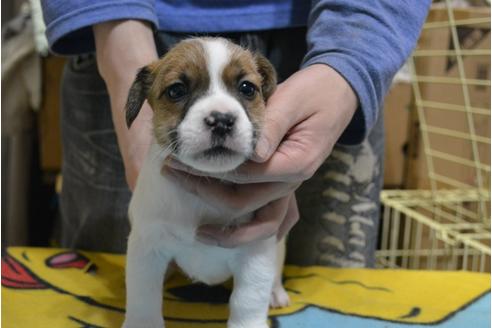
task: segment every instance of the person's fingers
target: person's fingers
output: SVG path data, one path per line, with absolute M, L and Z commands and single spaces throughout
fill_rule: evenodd
M 249 161 L 238 167 L 235 171 L 233 175 L 227 175 L 226 179 L 232 179 L 240 184 L 242 180 L 257 183 L 268 181 L 301 182 L 310 177 L 315 170 L 314 166 L 317 161 L 315 152 L 309 150 L 306 142 L 308 138 L 303 141 L 291 140 L 289 135 L 288 139 L 284 140 L 276 152 L 272 155 L 268 161 L 260 163 Z
M 256 212 L 253 219 L 247 223 L 231 227 L 227 227 L 216 225 L 203 225 L 198 228 L 196 236 L 197 240 L 206 244 L 227 248 L 232 248 L 259 240 L 263 240 L 275 235 L 277 232 L 282 220 L 285 216 L 288 206 L 289 196 L 288 196 L 272 202 L 263 207 Z
M 296 136 L 290 137 L 283 141 L 281 145 L 268 161 L 261 163 L 250 161 L 246 162 L 233 171 L 225 173 L 217 173 L 201 172 L 181 163 L 175 159 L 171 159 L 165 163 L 168 167 L 197 176 L 207 176 L 239 184 L 273 182 L 302 182 L 311 176 L 317 167 L 318 161 L 316 154 L 309 150 L 308 139 L 298 140 Z
M 286 214 L 286 215 L 279 228 L 277 234 L 277 239 L 280 240 L 286 236 L 287 234 L 298 221 L 300 216 L 299 213 L 295 193 L 294 193 L 290 196 L 289 201 L 288 208 Z
M 236 215 L 253 211 L 276 199 L 280 198 L 291 193 L 297 186 L 296 184 L 291 184 L 280 182 L 267 183 L 245 184 L 238 185 L 222 181 L 212 178 L 195 176 L 168 168 L 165 171 L 166 176 L 177 183 L 183 188 L 189 192 L 196 195 L 206 202 L 215 206 L 219 204 L 227 210 Z
M 266 161 L 270 158 L 277 148 L 290 128 L 291 128 L 292 123 L 288 115 L 286 115 L 280 111 L 272 110 L 267 110 L 263 127 L 262 127 L 260 136 L 256 145 L 255 150 L 251 159 L 256 162 L 262 163 Z
M 279 145 L 284 140 L 290 129 L 298 123 L 301 116 L 297 102 L 299 99 L 292 99 L 292 94 L 289 89 L 293 86 L 287 81 L 278 85 L 273 95 L 269 98 L 266 106 L 264 122 L 261 129 L 261 133 L 255 148 L 254 154 L 251 159 L 256 162 L 261 163 L 268 161 L 276 151 Z

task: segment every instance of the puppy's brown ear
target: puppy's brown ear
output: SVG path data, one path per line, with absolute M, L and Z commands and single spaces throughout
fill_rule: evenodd
M 271 95 L 272 95 L 276 88 L 277 82 L 277 75 L 275 69 L 272 65 L 269 60 L 259 53 L 255 53 L 255 59 L 258 71 L 262 77 L 262 84 L 261 89 L 263 97 L 266 102 Z
M 130 88 L 125 109 L 126 107 L 126 122 L 129 129 L 133 121 L 134 121 L 147 97 L 148 93 L 153 81 L 152 75 L 150 70 L 147 65 L 139 70 L 133 83 Z

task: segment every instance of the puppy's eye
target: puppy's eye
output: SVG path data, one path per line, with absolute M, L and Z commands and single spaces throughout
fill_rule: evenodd
M 238 88 L 238 92 L 239 90 L 240 94 L 249 99 L 253 98 L 256 93 L 257 89 L 255 85 L 252 83 L 248 81 L 243 81 L 239 84 Z
M 172 101 L 178 101 L 188 94 L 188 90 L 185 84 L 181 83 L 182 82 L 177 82 L 168 87 L 165 91 L 166 96 Z

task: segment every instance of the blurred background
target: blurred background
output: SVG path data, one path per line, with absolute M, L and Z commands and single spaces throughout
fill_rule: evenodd
M 386 138 L 384 188 L 382 195 L 380 239 L 377 255 L 379 267 L 426 269 L 459 269 L 490 272 L 490 4 L 488 0 L 435 1 L 414 54 L 398 74 L 386 99 L 384 110 Z M 62 186 L 59 120 L 59 91 L 61 74 L 65 59 L 48 54 L 39 1 L 2 0 L 2 194 L 2 247 L 14 245 L 56 246 L 55 236 L 58 213 L 58 194 Z

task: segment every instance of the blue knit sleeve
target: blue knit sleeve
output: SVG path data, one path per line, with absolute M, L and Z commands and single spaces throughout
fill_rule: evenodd
M 74 1 L 60 0 L 42 0 L 42 5 L 44 18 L 47 28 L 46 33 L 50 48 L 53 52 L 64 55 L 69 55 L 92 52 L 95 52 L 95 44 L 92 29 L 92 25 L 103 22 L 122 19 L 135 19 L 148 21 L 157 29 L 157 17 L 155 11 L 155 0 L 103 0 L 99 1 L 87 0 L 78 0 Z
M 411 53 L 415 45 L 432 0 L 314 0 L 309 17 L 307 38 L 308 50 L 303 62 L 303 67 L 318 63 L 329 65 L 345 78 L 358 96 L 359 106 L 351 122 L 338 142 L 345 144 L 356 144 L 361 142 L 376 122 L 379 110 L 383 105 L 384 98 L 390 86 L 393 77 Z

